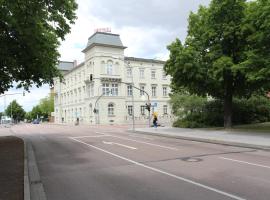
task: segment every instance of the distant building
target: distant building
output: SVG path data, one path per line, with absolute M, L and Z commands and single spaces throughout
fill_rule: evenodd
M 115 34 L 101 32 L 97 32 L 88 39 L 87 47 L 82 51 L 85 55 L 85 61 L 77 66 L 76 62 L 60 62 L 59 67 L 63 72 L 64 76 L 64 82 L 60 83 L 59 78 L 55 78 L 54 82 L 55 102 L 55 110 L 54 115 L 56 123 L 73 123 L 77 121 L 86 124 L 119 124 L 130 123 L 134 111 L 136 122 L 147 123 L 148 113 L 145 106 L 148 101 L 147 95 L 142 91 L 146 91 L 150 95 L 151 108 L 151 112 L 155 111 L 158 113 L 160 121 L 165 122 L 170 121 L 171 115 L 171 109 L 169 104 L 170 82 L 170 78 L 163 72 L 164 61 L 149 59 L 129 57 L 124 57 L 124 51 L 126 47 L 123 45 L 119 35 Z M 134 95 L 134 106 L 133 108 L 132 95 Z M 132 87 L 133 82 L 135 87 L 142 90 L 138 90 Z

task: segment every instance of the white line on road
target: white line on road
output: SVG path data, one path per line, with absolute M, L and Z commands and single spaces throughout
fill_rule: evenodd
M 137 148 L 126 145 L 118 143 L 113 142 L 109 142 L 103 141 L 104 144 L 115 145 L 116 145 L 128 148 L 134 150 L 138 149 Z
M 158 147 L 172 150 L 176 151 L 178 150 L 177 148 L 165 146 L 151 143 L 137 140 L 127 138 L 119 136 L 111 135 L 112 134 L 107 134 L 99 132 L 97 132 L 95 133 L 102 134 L 100 137 L 113 137 L 125 140 L 127 140 L 135 142 L 149 145 Z M 78 136 L 76 137 L 69 137 L 72 138 L 76 138 L 78 139 L 83 138 L 87 138 L 92 136 Z
M 82 138 L 90 138 L 88 137 L 92 138 L 101 137 L 105 137 L 109 135 L 96 135 L 94 136 L 84 136 L 70 137 L 71 138 L 79 138 L 77 139 Z
M 148 169 L 165 175 L 172 177 L 185 182 L 195 185 L 208 190 L 218 193 L 225 196 L 229 197 L 233 199 L 240 200 L 247 200 L 229 193 L 225 192 L 222 191 L 208 186 L 191 180 L 181 177 L 153 167 L 146 165 L 136 161 L 130 159 L 116 154 L 106 150 L 100 148 L 89 144 L 82 141 L 78 140 L 74 138 L 69 138 L 77 142 L 93 148 L 121 159 L 134 164 Z
M 129 136 L 139 138 L 150 140 L 154 140 L 155 139 L 151 138 L 140 136 L 130 134 Z
M 131 139 L 124 137 L 118 136 L 107 134 L 107 135 L 113 137 L 125 140 L 127 140 L 135 142 L 149 145 L 158 147 L 172 150 L 177 150 L 175 151 L 179 150 L 177 148 L 165 146 L 152 143 L 142 141 Z M 105 136 L 106 134 L 103 133 Z M 100 134 L 102 134 L 101 132 Z
M 248 162 L 239 160 L 232 159 L 224 157 L 218 157 L 221 159 L 228 160 L 234 162 L 242 163 L 255 166 L 260 167 L 266 168 L 270 169 L 270 166 L 262 165 Z

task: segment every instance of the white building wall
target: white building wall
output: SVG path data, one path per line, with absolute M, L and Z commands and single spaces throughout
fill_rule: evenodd
M 159 113 L 160 118 L 171 118 L 171 111 L 169 103 L 170 81 L 170 77 L 163 78 L 163 63 L 157 62 L 151 62 L 141 59 L 124 61 L 124 50 L 117 48 L 99 46 L 95 46 L 85 53 L 85 62 L 77 66 L 64 75 L 64 83 L 60 83 L 59 79 L 55 77 L 55 123 L 75 123 L 78 117 L 80 123 L 91 124 L 118 124 L 129 123 L 132 118 L 128 113 L 127 107 L 132 105 L 132 97 L 127 95 L 127 85 L 119 82 L 118 83 L 118 96 L 104 96 L 100 98 L 96 107 L 99 111 L 99 114 L 92 113 L 95 107 L 95 103 L 97 99 L 102 93 L 102 83 L 109 82 L 111 85 L 112 81 L 104 81 L 104 77 L 119 81 L 132 84 L 132 80 L 136 87 L 140 88 L 141 84 L 145 86 L 145 90 L 150 96 L 150 102 L 157 105 L 154 110 Z M 133 89 L 135 109 L 133 108 L 136 120 L 147 124 L 148 111 L 145 109 L 145 115 L 141 115 L 141 107 L 147 103 L 147 97 L 143 99 L 140 94 L 140 91 Z M 107 75 L 106 66 L 108 62 L 113 62 L 112 74 Z M 108 115 L 108 104 L 113 102 L 114 108 L 114 115 Z M 152 95 L 152 86 L 155 85 L 157 94 L 154 98 Z M 155 70 L 156 75 L 155 80 L 151 78 L 151 70 Z M 167 105 L 168 109 L 167 114 L 163 113 L 163 105 Z M 130 67 L 132 70 L 132 77 L 128 77 L 127 71 Z M 167 86 L 167 96 L 163 96 L 163 87 Z M 140 69 L 144 69 L 144 78 L 140 77 Z M 94 82 L 89 82 L 90 74 L 93 74 Z

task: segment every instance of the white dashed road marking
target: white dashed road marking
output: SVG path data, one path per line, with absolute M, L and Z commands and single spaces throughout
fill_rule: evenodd
M 147 169 L 163 174 L 174 178 L 180 180 L 197 186 L 217 193 L 231 198 L 237 200 L 247 200 L 243 198 L 237 196 L 220 190 L 194 181 L 184 178 L 168 172 L 152 167 L 141 163 L 130 159 L 116 154 L 98 147 L 89 144 L 79 140 L 71 137 L 69 138 L 79 143 L 83 144 L 87 146 L 103 152 L 111 155 L 118 158 L 134 164 Z
M 260 167 L 266 168 L 270 169 L 270 166 L 262 165 L 254 163 L 252 163 L 244 161 L 233 159 L 228 158 L 224 157 L 219 157 L 220 159 L 229 160 L 229 161 L 241 163 L 250 165 Z

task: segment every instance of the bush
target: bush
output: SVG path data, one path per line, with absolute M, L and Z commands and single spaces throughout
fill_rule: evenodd
M 195 95 L 183 95 L 179 94 L 172 97 L 172 101 L 171 101 L 174 114 L 179 118 L 174 122 L 173 126 L 178 127 L 191 128 L 214 127 L 219 127 L 223 126 L 223 102 L 219 100 L 207 100 L 207 98 L 199 97 Z M 253 96 L 248 99 L 240 98 L 242 99 L 235 98 L 233 101 L 233 118 L 232 120 L 234 125 L 243 124 L 249 124 L 254 123 L 265 122 L 270 121 L 270 100 L 263 96 Z

